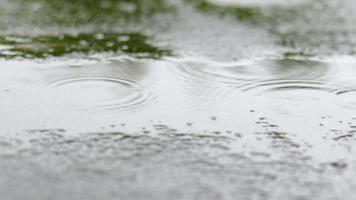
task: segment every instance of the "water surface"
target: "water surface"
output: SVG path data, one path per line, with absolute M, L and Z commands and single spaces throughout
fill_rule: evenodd
M 329 1 L 292 0 L 287 3 L 279 0 L 267 1 L 190 0 L 180 1 L 161 0 L 149 2 L 141 0 L 77 1 L 18 0 L 12 1 L 0 0 L 0 171 L 0 199 L 16 200 L 21 199 L 80 199 L 205 199 L 318 199 L 323 200 L 348 199 L 355 196 L 355 177 L 356 89 L 356 61 L 354 57 L 355 9 L 351 0 Z

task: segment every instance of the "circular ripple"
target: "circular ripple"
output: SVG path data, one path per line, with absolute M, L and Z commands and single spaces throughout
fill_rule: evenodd
M 121 109 L 128 109 L 140 106 L 146 103 L 150 97 L 150 93 L 142 88 L 135 82 L 130 80 L 118 78 L 104 77 L 73 77 L 55 81 L 48 84 L 54 91 L 59 102 L 69 106 L 81 109 L 102 109 L 106 110 Z
M 222 63 L 196 62 L 189 61 L 182 64 L 178 64 L 178 68 L 177 74 L 186 79 L 195 79 L 225 83 L 239 83 L 247 81 L 267 79 L 314 79 L 322 77 L 328 72 L 329 68 L 321 62 L 315 61 L 294 60 L 290 59 L 286 59 L 282 60 L 262 60 L 245 64 L 231 64 L 227 65 Z
M 301 90 L 309 91 L 311 90 L 320 91 L 324 91 L 330 93 L 335 93 L 339 90 L 348 86 L 341 83 L 330 83 L 327 81 L 318 80 L 286 79 L 277 79 L 275 80 L 267 80 L 255 81 L 247 83 L 236 88 L 238 90 L 245 92 L 251 92 L 255 94 L 260 94 L 274 92 L 279 92 Z
M 213 93 L 205 94 L 206 96 L 225 95 L 247 92 L 259 94 L 266 92 L 297 89 L 332 90 L 340 86 L 327 84 L 322 80 L 326 78 L 330 70 L 329 66 L 322 62 L 307 60 L 285 59 L 280 60 L 272 59 L 264 59 L 266 60 L 252 61 L 245 63 L 231 63 L 201 62 L 187 61 L 182 63 L 178 63 L 174 73 L 182 80 L 187 83 L 188 87 L 194 87 L 194 85 L 208 85 L 208 88 L 205 89 L 206 93 L 213 90 Z

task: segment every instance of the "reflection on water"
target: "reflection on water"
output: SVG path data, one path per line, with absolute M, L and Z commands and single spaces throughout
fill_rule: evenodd
M 321 58 L 329 52 L 338 55 L 342 52 L 352 52 L 354 45 L 353 15 L 344 8 L 355 3 L 350 0 L 332 1 L 284 0 L 178 0 L 64 0 L 60 1 L 40 0 L 0 0 L 0 199 L 32 199 L 39 200 L 86 199 L 171 200 L 178 199 L 228 200 L 303 199 L 332 200 L 355 196 L 356 89 L 355 58 Z M 173 6 L 178 9 L 173 15 Z M 169 46 L 170 51 L 160 44 Z M 201 56 L 209 59 L 197 59 Z
M 319 90 L 326 91 L 331 93 L 338 94 L 349 87 L 348 83 L 337 82 L 332 81 L 333 68 L 329 64 L 318 61 L 306 60 L 285 59 L 281 60 L 260 60 L 244 63 L 226 63 L 192 62 L 188 61 L 177 63 L 176 73 L 185 82 L 192 87 L 195 91 L 199 84 L 211 87 L 215 86 L 217 90 L 225 90 L 224 94 L 234 93 L 238 92 L 259 94 L 267 92 L 278 91 L 285 91 L 289 92 L 296 89 L 307 90 Z M 216 93 L 210 95 L 216 96 Z M 194 82 L 199 83 L 194 85 Z
M 132 195 L 140 191 L 156 191 L 152 186 L 152 175 L 158 180 L 157 187 L 162 188 L 161 183 L 168 182 L 163 188 L 190 197 L 198 192 L 186 193 L 180 190 L 179 184 L 191 184 L 195 190 L 197 182 L 209 182 L 218 193 L 227 188 L 235 188 L 237 184 L 244 184 L 247 188 L 283 187 L 285 183 L 295 185 L 295 180 L 304 182 L 309 176 L 302 173 L 301 168 L 316 176 L 321 176 L 327 180 L 315 179 L 307 190 L 318 189 L 318 185 L 330 182 L 322 170 L 347 170 L 355 152 L 352 146 L 356 126 L 355 111 L 356 72 L 354 60 L 328 60 L 268 59 L 226 63 L 194 58 L 164 58 L 159 60 L 130 58 L 113 58 L 109 59 L 68 60 L 49 60 L 38 62 L 27 60 L 3 60 L 0 64 L 0 130 L 0 169 L 7 170 L 0 178 L 5 179 L 7 183 L 12 180 L 21 180 L 20 188 L 26 187 L 27 179 L 43 181 L 46 176 L 31 172 L 44 168 L 50 174 L 58 173 L 72 181 L 63 183 L 64 187 L 91 187 L 109 184 L 105 181 L 113 181 L 112 185 L 124 184 L 131 193 L 121 192 L 115 195 L 136 199 Z M 14 173 L 10 168 L 2 167 L 5 158 L 25 169 L 25 174 Z M 248 192 L 243 188 L 237 188 L 242 198 L 249 198 L 253 192 Z M 271 193 L 289 197 L 295 195 L 285 190 Z M 44 189 L 54 186 L 52 181 L 46 177 Z M 172 171 L 179 171 L 178 183 L 172 175 Z M 56 192 L 69 191 L 69 188 L 54 188 Z M 106 195 L 112 187 L 106 187 L 100 195 Z M 46 192 L 36 185 L 29 188 Z M 193 173 L 195 177 L 192 182 L 186 182 Z M 91 193 L 89 188 L 81 188 L 86 194 Z M 161 195 L 173 196 L 170 192 L 163 191 Z M 1 188 L 8 188 L 8 184 L 0 183 Z M 137 189 L 137 178 L 142 186 Z M 297 191 L 305 187 L 296 185 Z
M 178 63 L 180 71 L 189 77 L 190 74 L 190 79 L 199 78 L 207 80 L 214 80 L 227 83 L 231 82 L 233 83 L 250 80 L 279 79 L 297 79 L 299 78 L 308 80 L 308 79 L 312 80 L 323 77 L 328 71 L 328 66 L 321 62 L 309 60 L 309 61 L 287 59 L 279 60 L 268 59 L 264 60 L 260 60 L 238 63 L 212 63 L 208 61 L 204 63 L 204 60 L 200 63 L 187 61 L 183 64 Z
M 87 111 L 112 110 L 120 110 L 112 114 L 123 115 L 122 109 L 140 109 L 140 119 L 148 121 L 152 118 L 159 119 L 176 112 L 176 117 L 170 116 L 169 119 L 181 121 L 180 116 L 198 109 L 200 114 L 191 115 L 192 119 L 202 115 L 208 118 L 218 113 L 223 113 L 227 116 L 234 116 L 238 110 L 249 107 L 252 111 L 256 105 L 268 110 L 267 102 L 276 105 L 280 104 L 279 109 L 290 114 L 295 107 L 290 105 L 309 106 L 318 102 L 322 105 L 327 105 L 341 112 L 341 108 L 354 109 L 355 105 L 353 101 L 356 88 L 356 83 L 354 79 L 356 73 L 351 64 L 340 64 L 327 61 L 306 60 L 276 59 L 253 60 L 244 62 L 223 63 L 206 60 L 169 58 L 162 60 L 147 60 L 143 61 L 122 58 L 104 62 L 96 61 L 83 61 L 76 64 L 62 64 L 54 62 L 47 64 L 36 63 L 29 61 L 3 61 L 1 71 L 3 117 L 6 112 L 15 114 L 16 109 L 9 108 L 25 109 L 36 116 L 38 110 L 52 113 L 63 114 L 60 108 L 70 106 L 64 110 L 77 107 L 83 111 L 72 111 L 78 114 L 83 114 Z M 300 110 L 296 115 L 304 115 L 304 110 Z M 11 127 L 11 120 L 7 125 Z M 264 103 L 260 106 L 262 98 Z

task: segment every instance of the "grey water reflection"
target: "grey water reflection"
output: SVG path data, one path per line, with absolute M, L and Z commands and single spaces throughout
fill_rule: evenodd
M 150 100 L 152 100 L 152 95 L 146 86 L 142 84 L 150 72 L 148 67 L 141 63 L 136 63 L 128 61 L 123 64 L 118 62 L 114 64 L 94 65 L 79 66 L 63 69 L 54 70 L 46 75 L 45 79 L 52 80 L 46 84 L 49 90 L 53 90 L 55 95 L 68 105 L 75 107 L 73 108 L 90 109 L 103 109 L 107 110 L 124 109 L 132 109 L 144 105 Z
M 329 176 L 339 176 L 339 171 L 348 172 L 348 164 L 353 162 L 355 151 L 352 147 L 356 125 L 355 110 L 356 71 L 354 59 L 315 60 L 297 59 L 277 59 L 249 60 L 241 62 L 219 62 L 206 59 L 186 58 L 139 59 L 135 58 L 111 58 L 109 59 L 82 59 L 48 60 L 40 62 L 29 60 L 0 60 L 0 167 L 5 173 L 0 176 L 0 190 L 9 190 L 5 197 L 28 194 L 23 190 L 19 193 L 14 193 L 8 183 L 15 184 L 20 188 L 31 188 L 43 200 L 47 190 L 66 194 L 74 188 L 80 192 L 79 199 L 83 198 L 82 194 L 113 195 L 130 199 L 146 199 L 136 197 L 137 192 L 153 194 L 147 199 L 166 199 L 174 194 L 187 196 L 187 200 L 197 194 L 197 185 L 208 182 L 212 185 L 200 191 L 204 193 L 212 190 L 228 199 L 234 199 L 237 195 L 230 196 L 223 192 L 227 187 L 238 193 L 240 197 L 250 199 L 254 187 L 259 188 L 258 198 L 263 199 L 266 194 L 299 197 L 299 190 L 311 192 L 318 190 L 322 196 L 321 184 L 329 184 L 332 197 L 337 196 Z M 264 192 L 264 188 L 284 187 L 285 183 L 295 186 L 295 194 L 287 190 Z M 35 181 L 47 183 L 43 185 L 27 185 Z M 318 177 L 310 182 L 309 174 Z M 116 191 L 119 186 L 129 192 Z M 104 185 L 102 190 L 91 190 Z M 58 199 L 64 199 L 68 195 L 61 195 Z M 59 181 L 64 187 L 56 187 Z M 188 190 L 181 186 L 189 184 Z M 343 185 L 348 180 L 345 174 Z
M 128 61 L 123 64 L 119 62 L 115 64 L 106 63 L 98 64 L 92 64 L 88 63 L 84 65 L 79 64 L 73 65 L 46 66 L 38 65 L 31 67 L 27 67 L 19 66 L 15 67 L 9 66 L 13 72 L 18 70 L 22 73 L 13 74 L 12 76 L 8 73 L 3 75 L 5 80 L 12 87 L 16 87 L 18 89 L 8 88 L 9 96 L 14 98 L 18 95 L 22 95 L 29 94 L 34 95 L 33 103 L 37 104 L 32 111 L 35 112 L 36 108 L 41 109 L 46 109 L 41 107 L 45 100 L 49 105 L 53 104 L 59 106 L 68 106 L 73 109 L 98 110 L 109 110 L 133 108 L 143 105 L 149 101 L 152 96 L 149 90 L 142 83 L 150 72 L 148 67 L 137 62 L 132 64 Z M 2 70 L 7 71 L 5 65 Z M 33 75 L 28 77 L 29 73 Z
M 230 108 L 238 109 L 250 107 L 253 111 L 255 106 L 267 107 L 258 101 L 262 98 L 274 104 L 280 104 L 280 109 L 293 110 L 290 104 L 311 105 L 316 102 L 333 105 L 341 105 L 341 107 L 350 109 L 354 108 L 353 100 L 356 88 L 354 77 L 356 73 L 351 64 L 339 64 L 335 62 L 311 60 L 269 59 L 226 63 L 206 60 L 192 59 L 168 58 L 161 60 L 140 60 L 129 58 L 121 58 L 104 61 L 81 61 L 74 63 L 63 64 L 54 62 L 44 63 L 37 63 L 29 61 L 3 62 L 1 77 L 3 85 L 2 99 L 3 115 L 7 112 L 15 114 L 16 109 L 11 110 L 10 108 L 25 109 L 34 114 L 39 110 L 45 111 L 48 115 L 58 113 L 60 117 L 65 111 L 83 110 L 75 111 L 79 116 L 88 112 L 104 110 L 111 111 L 113 115 L 120 115 L 124 114 L 123 110 L 130 110 L 135 109 L 142 120 L 147 120 L 165 118 L 175 121 L 185 121 L 179 117 L 199 109 L 202 113 L 190 115 L 192 119 L 203 116 L 208 117 L 222 112 L 227 116 L 234 116 L 235 111 L 227 112 Z M 26 98 L 27 102 L 21 102 Z M 135 113 L 131 116 L 135 119 Z M 175 117 L 172 113 L 176 113 Z
M 221 200 L 280 200 L 288 199 L 343 200 L 355 197 L 356 147 L 356 58 L 349 56 L 329 56 L 353 54 L 355 46 L 354 3 L 350 0 L 288 0 L 64 0 L 60 1 L 40 0 L 0 0 L 0 200 L 60 200 L 75 199 L 180 200 L 184 199 Z
M 187 87 L 191 86 L 193 90 L 200 90 L 194 87 L 206 85 L 208 87 L 216 87 L 215 90 L 226 90 L 220 92 L 220 94 L 241 93 L 253 92 L 257 94 L 270 91 L 285 90 L 292 92 L 294 89 L 313 90 L 323 90 L 336 93 L 344 88 L 348 87 L 347 83 L 334 82 L 331 74 L 334 69 L 328 63 L 310 60 L 280 59 L 261 60 L 236 63 L 211 63 L 202 61 L 193 63 L 189 61 L 177 64 L 176 72 L 182 81 L 187 83 Z M 216 97 L 217 92 L 210 95 Z M 209 89 L 205 88 L 203 91 L 207 92 Z
M 138 106 L 143 103 L 148 97 L 137 84 L 128 80 L 117 78 L 104 77 L 92 76 L 83 76 L 81 77 L 77 77 L 60 80 L 50 83 L 49 86 L 53 88 L 60 97 L 58 98 L 64 98 L 69 100 L 68 104 L 78 108 L 88 108 L 95 109 L 93 108 L 104 109 L 115 109 Z

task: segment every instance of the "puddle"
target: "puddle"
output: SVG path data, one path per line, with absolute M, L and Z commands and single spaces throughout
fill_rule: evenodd
M 1 68 L 1 97 L 2 121 L 1 128 L 5 130 L 17 130 L 19 126 L 13 126 L 14 122 L 25 125 L 23 129 L 57 125 L 66 129 L 72 127 L 71 122 L 72 118 L 82 116 L 84 122 L 79 122 L 75 125 L 84 129 L 87 125 L 85 119 L 92 121 L 99 119 L 96 123 L 90 125 L 99 127 L 104 124 L 122 122 L 146 123 L 151 120 L 164 121 L 176 127 L 184 127 L 186 123 L 199 123 L 200 129 L 206 129 L 223 127 L 239 131 L 258 131 L 254 124 L 256 115 L 268 115 L 276 119 L 276 124 L 280 128 L 284 127 L 287 132 L 294 129 L 290 127 L 290 123 L 282 119 L 286 116 L 294 118 L 332 114 L 335 117 L 349 117 L 344 113 L 352 112 L 355 108 L 354 100 L 356 85 L 354 79 L 356 72 L 353 67 L 353 62 L 287 59 L 264 59 L 225 63 L 200 59 L 186 58 L 169 58 L 158 60 L 144 60 L 120 58 L 111 60 L 80 61 L 75 64 L 70 63 L 76 61 L 47 61 L 43 62 L 23 61 L 2 61 Z M 34 117 L 20 119 L 16 113 L 23 109 Z M 223 119 L 214 125 L 207 120 L 213 115 Z M 319 125 L 318 121 L 308 123 Z M 235 119 L 242 122 L 235 124 Z M 292 127 L 299 126 L 296 122 Z M 320 131 L 319 127 L 314 131 Z
M 100 0 L 51 2 L 46 0 L 0 0 L 0 171 L 0 189 L 1 199 L 15 200 L 20 199 L 83 199 L 178 199 L 262 199 L 314 199 L 331 200 L 354 196 L 356 123 L 356 60 L 354 56 L 354 18 L 351 0 L 332 1 L 280 0 L 263 1 L 201 0 L 158 0 L 150 2 L 142 0 Z
M 28 178 L 41 180 L 47 175 L 33 175 L 36 170 L 45 168 L 50 175 L 58 174 L 71 180 L 86 181 L 82 178 L 74 178 L 84 173 L 89 180 L 96 179 L 100 182 L 76 183 L 76 188 L 108 184 L 104 181 L 120 180 L 120 184 L 127 178 L 127 190 L 136 192 L 137 181 L 131 180 L 133 173 L 140 177 L 143 189 L 152 184 L 151 173 L 161 181 L 166 180 L 174 187 L 177 183 L 171 181 L 171 171 L 180 170 L 184 177 L 194 174 L 194 186 L 197 180 L 211 181 L 217 191 L 221 191 L 221 184 L 228 183 L 220 176 L 229 176 L 229 180 L 237 182 L 248 182 L 248 187 L 259 187 L 267 184 L 260 180 L 269 180 L 268 188 L 277 183 L 273 177 L 285 177 L 288 183 L 298 177 L 311 178 L 307 175 L 301 175 L 301 168 L 309 173 L 324 178 L 313 180 L 312 188 L 317 189 L 319 183 L 331 183 L 321 170 L 327 170 L 338 174 L 338 170 L 347 171 L 355 153 L 353 146 L 356 123 L 355 108 L 356 72 L 354 59 L 313 60 L 303 59 L 262 59 L 237 62 L 219 62 L 206 59 L 182 58 L 143 59 L 131 58 L 103 58 L 75 60 L 66 59 L 38 61 L 24 60 L 2 60 L 0 64 L 0 130 L 0 157 L 27 166 L 23 174 L 12 175 L 13 171 L 3 167 L 7 175 L 2 177 L 6 182 Z M 54 186 L 52 181 L 46 179 L 46 188 Z M 72 184 L 57 178 L 66 188 Z M 131 194 L 121 193 L 115 195 L 133 198 Z M 191 196 L 182 191 L 174 189 L 178 194 Z M 288 192 L 281 192 L 280 195 L 295 195 Z M 250 193 L 243 193 L 242 197 L 250 197 Z M 22 181 L 21 187 L 26 187 L 26 181 Z M 101 191 L 102 196 L 110 191 L 106 190 Z M 217 173 L 222 175 L 212 179 Z M 17 178 L 9 180 L 10 175 Z M 69 187 L 59 191 L 68 191 Z M 0 160 L 0 167 L 5 164 Z M 182 178 L 182 184 L 187 184 Z M 170 193 L 160 192 L 165 195 Z
M 141 59 L 124 57 L 97 59 L 49 59 L 41 61 L 25 60 L 2 60 L 0 64 L 0 127 L 2 131 L 0 136 L 0 156 L 9 159 L 28 159 L 35 163 L 37 167 L 28 167 L 29 171 L 43 167 L 41 160 L 45 160 L 58 174 L 73 168 L 81 168 L 80 173 L 84 172 L 93 175 L 98 173 L 102 182 L 118 176 L 110 170 L 119 168 L 136 170 L 144 178 L 143 187 L 147 186 L 149 178 L 143 175 L 144 168 L 149 164 L 159 169 L 167 169 L 162 164 L 173 170 L 181 170 L 185 173 L 195 173 L 192 168 L 214 175 L 223 168 L 234 169 L 242 163 L 250 167 L 237 168 L 239 172 L 223 172 L 232 176 L 250 173 L 260 173 L 265 170 L 271 170 L 272 176 L 286 176 L 289 181 L 296 173 L 293 166 L 303 166 L 311 173 L 326 177 L 318 172 L 312 172 L 314 168 L 323 169 L 347 170 L 355 152 L 353 145 L 356 122 L 354 114 L 355 110 L 356 72 L 354 59 L 261 59 L 236 62 L 219 62 L 206 59 L 182 58 Z M 251 175 L 243 181 L 255 181 L 259 178 L 268 179 L 269 175 Z M 162 179 L 168 174 L 154 170 L 149 172 Z M 70 179 L 80 174 L 72 171 L 70 175 L 65 175 Z M 142 161 L 147 162 L 134 167 L 131 164 Z M 277 171 L 281 167 L 285 167 L 286 174 Z M 133 182 L 129 182 L 129 188 L 133 189 Z M 251 167 L 253 172 L 245 172 Z M 108 173 L 110 178 L 102 178 Z M 275 168 L 267 167 L 274 164 Z

